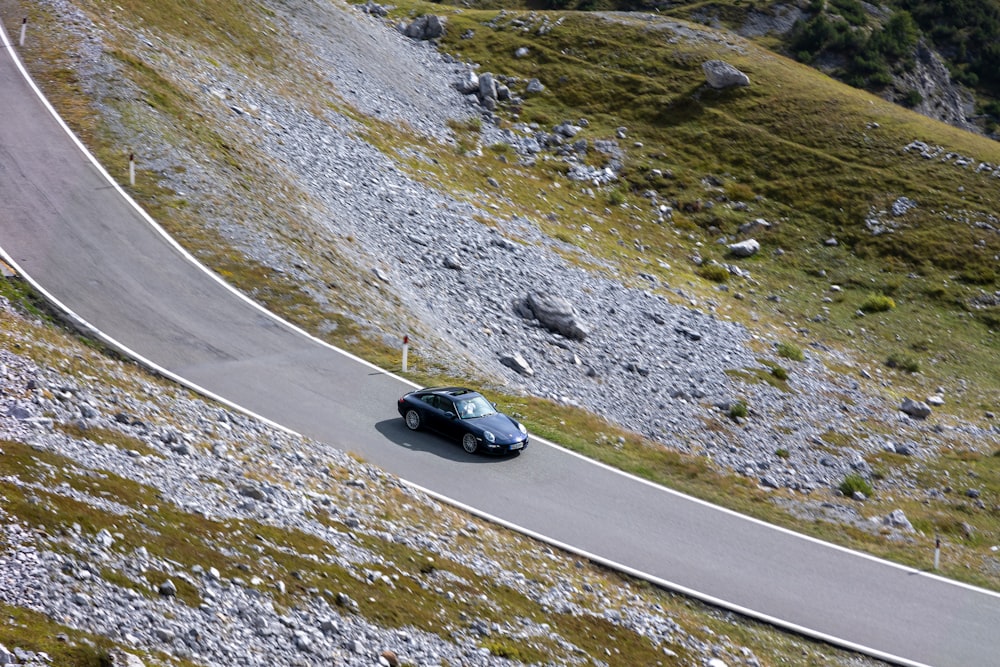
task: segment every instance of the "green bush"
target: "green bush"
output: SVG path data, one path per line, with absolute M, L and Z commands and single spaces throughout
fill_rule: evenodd
M 902 97 L 900 101 L 902 105 L 908 108 L 913 108 L 919 105 L 923 100 L 921 93 L 915 89 L 909 89 Z
M 736 401 L 729 407 L 729 414 L 730 418 L 734 419 L 746 418 L 748 415 L 748 408 L 742 401 Z
M 917 373 L 920 369 L 919 361 L 909 356 L 898 353 L 891 353 L 884 364 L 890 368 L 902 370 L 909 373 Z
M 836 9 L 841 16 L 851 24 L 857 26 L 862 26 L 867 23 L 867 19 L 864 8 L 858 0 L 831 0 L 830 4 Z
M 844 496 L 851 497 L 857 492 L 861 492 L 867 497 L 871 497 L 874 493 L 872 486 L 864 478 L 857 474 L 848 474 L 839 486 L 839 489 Z
M 775 451 L 775 455 L 780 458 L 784 459 L 788 459 L 790 455 L 789 449 L 784 448 L 780 448 Z
M 795 361 L 804 361 L 804 354 L 802 350 L 793 344 L 781 342 L 777 346 L 776 351 L 779 356 L 785 358 Z
M 786 381 L 789 376 L 787 370 L 782 367 L 777 365 L 770 366 L 770 374 L 776 379 L 782 381 Z
M 886 312 L 895 308 L 896 304 L 892 298 L 882 294 L 870 295 L 860 306 L 860 310 L 866 313 Z
M 697 273 L 702 277 L 713 282 L 722 283 L 727 282 L 730 275 L 728 270 L 723 266 L 717 263 L 708 263 L 703 265 L 698 269 Z
M 517 645 L 510 641 L 503 638 L 487 638 L 482 644 L 492 655 L 522 663 L 528 663 L 541 662 L 543 657 L 537 650 L 524 646 Z

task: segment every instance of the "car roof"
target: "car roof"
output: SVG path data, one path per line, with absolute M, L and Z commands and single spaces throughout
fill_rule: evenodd
M 471 389 L 460 387 L 430 387 L 420 390 L 420 393 L 431 393 L 456 397 L 470 398 L 481 395 L 479 393 Z

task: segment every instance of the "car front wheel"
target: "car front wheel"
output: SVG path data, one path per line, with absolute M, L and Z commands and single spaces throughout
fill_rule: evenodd
M 471 454 L 476 452 L 478 447 L 477 438 L 472 434 L 468 433 L 463 436 L 462 442 L 462 446 L 465 451 Z
M 405 419 L 406 426 L 411 430 L 418 430 L 421 425 L 421 419 L 419 413 L 415 410 L 412 409 L 406 412 Z

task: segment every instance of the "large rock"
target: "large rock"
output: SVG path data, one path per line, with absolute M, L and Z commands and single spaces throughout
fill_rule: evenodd
M 902 509 L 896 509 L 884 518 L 883 521 L 886 525 L 903 530 L 907 532 L 912 532 L 915 530 Z
M 568 300 L 550 293 L 536 290 L 528 294 L 524 302 L 524 308 L 520 309 L 522 316 L 526 311 L 548 329 L 571 339 L 583 340 L 590 334 L 587 326 L 581 322 L 575 308 Z
M 498 93 L 497 84 L 491 72 L 486 72 L 479 76 L 479 83 L 478 96 L 483 107 L 491 111 L 495 109 L 498 97 Z
M 442 19 L 436 15 L 430 14 L 426 14 L 417 18 L 403 29 L 403 34 L 412 39 L 420 41 L 440 38 L 444 33 L 444 23 Z
M 729 252 L 734 256 L 740 258 L 745 258 L 750 257 L 757 253 L 760 249 L 760 243 L 754 239 L 748 239 L 746 240 L 731 244 L 728 247 Z
M 500 361 L 503 365 L 508 367 L 521 375 L 529 377 L 534 375 L 533 369 L 520 353 L 513 353 L 515 354 L 501 356 Z
M 930 406 L 923 402 L 919 401 L 915 401 L 907 397 L 902 403 L 899 409 L 906 414 L 916 419 L 924 419 L 931 414 L 931 410 Z
M 722 89 L 737 86 L 749 86 L 750 82 L 749 77 L 735 67 L 721 60 L 710 60 L 702 63 L 702 68 L 709 86 L 716 89 Z
M 456 89 L 461 93 L 467 95 L 478 92 L 480 87 L 479 77 L 473 70 L 467 70 L 463 76 L 463 78 L 456 83 Z

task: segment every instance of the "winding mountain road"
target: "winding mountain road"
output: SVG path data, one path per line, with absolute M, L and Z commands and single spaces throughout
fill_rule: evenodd
M 1000 596 L 796 535 L 638 480 L 536 439 L 522 457 L 497 460 L 471 456 L 433 436 L 407 431 L 395 411 L 395 399 L 410 387 L 403 380 L 322 343 L 262 310 L 201 267 L 128 199 L 61 123 L 23 70 L 5 33 L 0 65 L 0 254 L 47 296 L 111 344 L 187 384 L 332 447 L 356 451 L 372 463 L 454 503 L 659 584 L 785 627 L 900 664 L 966 667 L 1000 665 Z

